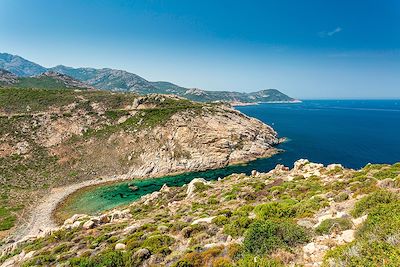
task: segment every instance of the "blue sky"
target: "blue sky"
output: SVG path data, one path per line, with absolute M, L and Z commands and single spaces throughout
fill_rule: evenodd
M 167 80 L 183 86 L 214 90 L 254 91 L 269 88 L 277 88 L 290 95 L 299 98 L 400 98 L 400 1 L 394 0 L 376 1 L 314 0 L 239 1 L 231 0 L 173 1 L 149 0 L 145 1 L 103 0 L 92 1 L 88 0 L 0 0 L 0 51 L 17 54 L 47 67 L 61 64 L 72 66 L 108 67 L 128 70 L 150 80 Z

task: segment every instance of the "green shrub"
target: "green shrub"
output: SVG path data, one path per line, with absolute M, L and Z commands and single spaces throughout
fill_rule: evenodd
M 345 245 L 339 246 L 330 251 L 328 251 L 324 258 L 323 267 L 337 266 L 356 267 L 363 266 L 368 266 L 372 267 L 379 266 L 399 266 L 400 260 L 400 247 L 391 245 L 383 242 L 369 241 L 362 241 L 358 242 L 353 242 Z
M 258 221 L 251 224 L 245 235 L 245 238 L 243 243 L 245 251 L 252 254 L 261 255 L 267 252 L 273 251 L 279 248 L 288 249 L 298 244 L 304 243 L 309 240 L 309 236 L 305 229 L 297 225 L 292 222 L 288 221 L 275 222 L 270 220 L 265 221 Z
M 118 267 L 137 266 L 138 264 L 132 256 L 131 252 L 124 252 L 108 250 L 104 252 L 93 257 L 82 257 L 72 258 L 69 262 L 70 266 L 89 267 L 97 267 L 101 266 L 114 267 Z
M 247 254 L 237 262 L 237 266 L 240 267 L 282 267 L 285 265 L 280 262 L 276 260 L 267 258 L 268 257 L 255 257 L 254 255 L 248 254 Z
M 295 212 L 296 216 L 301 218 L 304 217 L 308 217 L 313 215 L 322 208 L 329 205 L 326 199 L 317 196 L 312 198 L 304 200 L 303 200 L 296 204 L 293 208 Z
M 363 225 L 357 233 L 359 237 L 368 240 L 378 240 L 395 244 L 400 244 L 400 201 L 396 201 L 391 203 L 385 204 L 381 204 L 375 207 L 368 215 L 367 219 Z
M 243 235 L 245 231 L 249 226 L 252 222 L 252 220 L 246 216 L 244 217 L 238 217 L 230 221 L 230 223 L 224 225 L 224 233 L 233 237 L 237 237 Z
M 364 197 L 356 203 L 354 209 L 352 210 L 352 214 L 354 217 L 358 217 L 369 212 L 377 206 L 381 204 L 390 203 L 395 201 L 399 199 L 397 195 L 389 191 L 385 190 L 381 190 L 374 192 Z
M 208 190 L 210 187 L 211 189 L 211 186 L 206 184 L 202 182 L 197 182 L 195 183 L 194 184 L 195 188 L 194 192 L 202 192 Z
M 167 235 L 153 235 L 155 236 L 151 236 L 144 241 L 142 245 L 142 247 L 149 249 L 149 250 L 152 254 L 163 253 L 168 252 L 168 247 L 174 243 L 174 238 L 171 237 Z
M 259 205 L 255 207 L 254 211 L 256 214 L 258 219 L 267 220 L 267 219 L 278 218 L 288 218 L 295 217 L 296 213 L 294 209 L 294 202 L 292 201 L 281 201 L 279 202 L 271 202 L 264 204 Z
M 321 222 L 321 224 L 316 228 L 316 232 L 321 235 L 324 234 L 328 234 L 332 233 L 335 229 L 342 231 L 346 230 L 351 229 L 352 225 L 351 219 L 347 218 L 335 218 L 333 219 L 327 219 Z
M 349 194 L 345 192 L 341 192 L 334 197 L 335 202 L 342 202 L 349 199 Z
M 224 215 L 220 215 L 216 217 L 211 221 L 215 224 L 219 226 L 225 225 L 225 224 L 229 223 L 229 219 Z

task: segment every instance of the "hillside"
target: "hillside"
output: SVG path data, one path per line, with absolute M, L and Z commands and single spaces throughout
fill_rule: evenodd
M 217 181 L 209 182 L 202 179 L 195 179 L 186 186 L 171 188 L 164 185 L 161 190 L 145 196 L 128 206 L 106 212 L 99 216 L 76 215 L 66 220 L 62 226 L 30 238 L 17 244 L 3 256 L 4 266 L 24 263 L 24 266 L 46 266 L 50 265 L 73 266 L 189 266 L 193 267 L 210 266 L 369 266 L 397 266 L 400 261 L 399 237 L 400 233 L 400 197 L 399 193 L 400 163 L 393 165 L 368 165 L 360 170 L 348 170 L 337 164 L 326 166 L 299 159 L 292 169 L 279 165 L 267 174 L 254 171 L 252 175 L 234 174 Z
M 26 88 L 52 89 L 79 89 L 86 90 L 88 89 L 95 90 L 95 88 L 89 85 L 79 81 L 67 75 L 66 75 L 51 71 L 47 71 L 43 73 L 36 76 L 26 77 L 19 77 L 12 73 L 4 69 L 0 69 L 0 87 Z
M 30 211 L 32 201 L 44 195 L 53 187 L 94 179 L 113 177 L 117 179 L 122 175 L 129 178 L 136 177 L 151 177 L 174 173 L 222 167 L 231 164 L 269 156 L 277 152 L 273 146 L 278 143 L 277 134 L 273 129 L 259 121 L 223 105 L 197 103 L 173 96 L 153 95 L 141 97 L 132 93 L 114 93 L 105 91 L 40 89 L 0 88 L 0 193 L 2 197 L 0 204 L 0 231 L 12 228 L 17 216 Z
M 296 100 L 284 94 L 276 89 L 268 89 L 250 93 L 246 93 L 227 91 L 210 91 L 199 89 L 181 87 L 172 83 L 163 81 L 151 82 L 135 74 L 126 71 L 106 68 L 99 69 L 91 68 L 73 68 L 61 65 L 51 68 L 46 68 L 17 56 L 4 53 L 0 55 L 0 68 L 4 69 L 20 77 L 25 77 L 38 75 L 47 71 L 55 72 L 67 75 L 83 83 L 98 89 L 114 91 L 134 92 L 141 95 L 152 94 L 174 94 L 194 101 L 205 102 L 212 102 L 217 101 L 228 102 L 236 104 L 247 103 L 272 102 L 295 102 Z M 45 88 L 50 88 L 44 86 L 42 82 L 41 86 Z

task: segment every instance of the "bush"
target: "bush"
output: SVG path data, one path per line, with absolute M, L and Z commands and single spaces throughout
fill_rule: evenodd
M 298 203 L 293 207 L 296 215 L 296 217 L 308 217 L 313 215 L 322 208 L 328 205 L 328 203 L 325 198 L 317 197 L 312 197 L 314 198 L 307 199 L 302 201 Z
M 153 254 L 161 253 L 165 254 L 165 252 L 169 252 L 168 246 L 172 245 L 174 242 L 174 238 L 171 237 L 167 235 L 153 235 L 155 236 L 151 236 L 144 241 L 142 245 L 142 247 L 149 249 L 149 251 Z
M 391 243 L 395 245 L 400 245 L 400 200 L 392 203 L 379 205 L 373 210 L 369 214 L 366 220 L 361 229 L 357 233 L 359 237 L 368 240 L 378 240 Z
M 276 260 L 265 258 L 267 257 L 256 257 L 253 255 L 250 254 L 246 255 L 241 259 L 237 262 L 237 266 L 240 267 L 283 267 L 284 265 L 280 262 Z
M 352 266 L 356 267 L 361 266 L 399 266 L 400 258 L 400 248 L 386 243 L 373 241 L 363 241 L 359 242 L 353 242 L 343 246 L 339 246 L 330 251 L 328 251 L 324 258 L 323 267 L 337 266 Z
M 340 192 L 339 194 L 334 197 L 335 202 L 342 202 L 348 199 L 349 199 L 349 194 L 345 192 Z
M 310 239 L 305 229 L 289 221 L 276 222 L 269 220 L 263 222 L 262 221 L 258 221 L 250 225 L 248 230 L 245 235 L 245 238 L 243 243 L 245 251 L 252 254 L 261 255 L 267 252 L 273 251 L 279 248 L 288 249 L 292 246 L 306 242 Z
M 229 219 L 224 215 L 220 215 L 216 217 L 212 220 L 212 224 L 213 223 L 219 226 L 222 226 L 228 223 L 229 223 Z
M 256 206 L 254 210 L 256 214 L 258 219 L 267 220 L 267 219 L 280 218 L 288 218 L 295 217 L 296 213 L 293 206 L 294 202 L 290 201 L 281 201 L 279 202 L 271 202 L 264 204 L 263 204 Z
M 225 224 L 224 229 L 224 233 L 233 237 L 237 237 L 243 235 L 245 231 L 249 226 L 252 222 L 252 219 L 251 219 L 246 216 L 244 217 L 239 217 L 235 219 L 231 220 L 232 221 L 228 224 Z
M 352 227 L 352 223 L 350 219 L 346 218 L 336 218 L 334 219 L 327 219 L 321 222 L 321 224 L 316 228 L 316 232 L 321 235 L 324 234 L 329 234 L 333 232 L 333 230 L 337 229 L 341 231 L 343 231 L 351 228 Z
M 375 192 L 374 192 L 364 197 L 356 203 L 354 208 L 351 213 L 354 217 L 358 217 L 363 215 L 367 213 L 373 209 L 377 206 L 381 204 L 390 203 L 398 200 L 399 199 L 397 195 L 389 191 L 385 190 L 380 190 Z

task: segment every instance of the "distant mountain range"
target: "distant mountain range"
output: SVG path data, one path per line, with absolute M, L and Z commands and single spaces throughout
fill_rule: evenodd
M 38 87 L 50 88 L 56 85 L 69 88 L 86 88 L 91 89 L 95 88 L 105 90 L 135 92 L 142 95 L 151 93 L 168 94 L 174 94 L 192 100 L 201 102 L 218 101 L 224 101 L 234 103 L 278 102 L 295 102 L 296 100 L 282 93 L 276 89 L 268 89 L 250 93 L 245 93 L 230 91 L 208 91 L 200 89 L 182 87 L 166 81 L 151 82 L 135 74 L 126 71 L 106 68 L 101 69 L 87 68 L 73 68 L 61 65 L 51 68 L 47 68 L 18 56 L 5 53 L 0 53 L 0 70 L 0 84 L 7 85 L 6 79 L 15 80 L 11 84 L 16 87 Z M 10 76 L 14 73 L 14 77 Z

